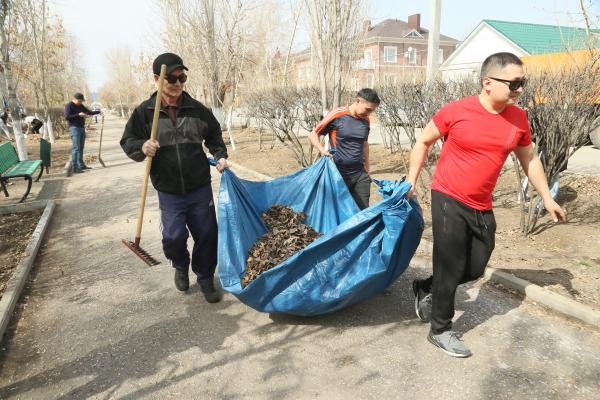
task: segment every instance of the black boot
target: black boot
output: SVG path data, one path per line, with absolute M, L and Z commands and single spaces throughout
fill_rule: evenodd
M 175 273 L 174 280 L 176 288 L 180 291 L 187 291 L 189 288 L 189 277 L 187 272 L 177 269 L 175 269 Z
M 198 281 L 201 290 L 207 302 L 212 303 L 216 303 L 222 300 L 222 293 L 215 287 L 213 279 L 206 280 Z

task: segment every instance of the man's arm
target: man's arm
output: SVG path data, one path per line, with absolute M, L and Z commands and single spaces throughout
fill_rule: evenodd
M 544 206 L 551 215 L 554 221 L 554 222 L 565 221 L 566 217 L 565 213 L 552 197 L 548 186 L 544 170 L 541 161 L 535 152 L 532 144 L 525 146 L 518 146 L 514 151 L 526 175 L 528 176 L 529 180 L 543 200 Z
M 365 172 L 370 173 L 369 151 L 369 144 L 367 140 L 366 139 L 363 145 L 364 151 L 364 162 Z
M 320 136 L 323 136 L 329 133 L 333 129 L 333 125 L 336 118 L 336 112 L 331 112 L 326 115 L 310 133 L 308 137 L 313 146 L 320 152 L 321 156 L 330 156 L 330 152 L 325 149 L 320 140 Z
M 207 110 L 208 126 L 208 133 L 205 138 L 205 143 L 210 152 L 217 161 L 216 169 L 221 172 L 228 167 L 226 160 L 228 157 L 227 149 L 223 140 L 221 128 L 220 124 L 214 116 L 214 114 L 209 110 Z
M 102 113 L 98 110 L 90 110 L 86 107 L 82 105 L 83 109 L 84 109 L 84 113 L 88 115 L 96 115 Z
M 159 147 L 157 142 L 154 143 L 149 140 L 150 135 L 145 128 L 145 124 L 140 118 L 137 108 L 130 117 L 127 123 L 122 137 L 120 141 L 120 145 L 129 158 L 139 162 L 144 160 L 147 152 L 150 156 L 154 156 Z M 145 144 L 146 149 L 142 149 Z
M 411 198 L 414 192 L 416 184 L 428 152 L 430 146 L 442 136 L 434 122 L 430 121 L 423 130 L 421 134 L 417 139 L 415 144 L 412 149 L 410 155 L 410 162 L 408 180 L 412 187 L 408 194 L 408 198 Z
M 328 153 L 323 146 L 320 141 L 319 136 L 315 128 L 309 133 L 308 137 L 312 145 L 319 151 L 322 156 L 324 156 L 328 155 Z

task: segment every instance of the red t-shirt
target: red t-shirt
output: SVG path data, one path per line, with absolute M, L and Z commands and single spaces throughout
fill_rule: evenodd
M 527 146 L 531 144 L 531 133 L 525 111 L 514 105 L 508 105 L 500 114 L 493 114 L 486 110 L 480 102 L 478 96 L 470 96 L 446 105 L 434 115 L 433 121 L 440 132 L 445 135 L 445 140 L 433 178 L 432 189 L 443 193 L 477 210 L 492 210 L 492 193 L 502 168 L 509 154 L 518 146 Z

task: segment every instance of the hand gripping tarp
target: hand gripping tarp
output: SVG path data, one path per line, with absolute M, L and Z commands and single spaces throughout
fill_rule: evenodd
M 244 181 L 227 169 L 223 172 L 218 200 L 218 224 L 219 228 L 218 251 L 218 270 L 222 286 L 252 308 L 263 312 L 284 313 L 306 316 L 330 313 L 378 294 L 391 284 L 407 267 L 420 241 L 423 228 L 422 211 L 418 203 L 405 199 L 411 184 L 404 182 L 384 181 L 378 182 L 384 200 L 362 211 L 357 206 L 333 162 L 328 157 L 323 157 L 313 165 L 290 175 L 265 182 Z M 273 205 L 284 205 L 307 215 L 306 223 L 322 234 L 320 238 L 279 265 L 263 273 L 243 289 L 241 283 L 249 250 L 267 230 L 262 221 L 261 214 Z

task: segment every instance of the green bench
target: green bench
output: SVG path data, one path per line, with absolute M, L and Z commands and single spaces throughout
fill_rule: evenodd
M 41 177 L 44 169 L 42 160 L 37 160 L 19 161 L 19 159 L 16 151 L 10 142 L 6 142 L 0 145 L 0 182 L 3 191 L 6 197 L 9 197 L 7 185 L 8 180 L 14 178 L 23 178 L 28 181 L 28 186 L 26 191 L 19 203 L 24 201 L 30 192 L 32 184 L 32 175 L 39 167 L 40 169 L 39 175 L 37 176 L 36 183 Z
M 49 174 L 49 168 L 51 165 L 51 143 L 46 140 L 42 138 L 40 140 L 40 159 L 42 162 L 42 166 L 46 169 L 46 173 Z

